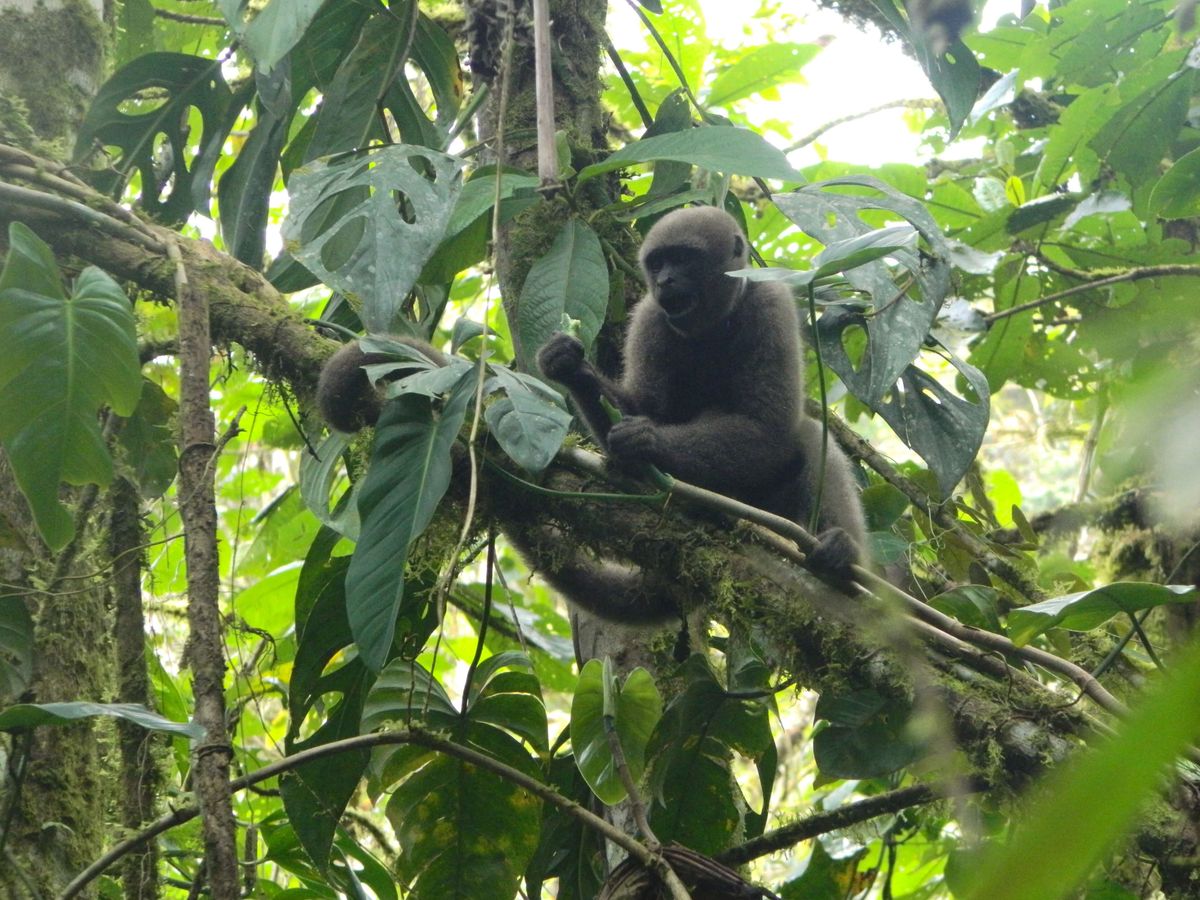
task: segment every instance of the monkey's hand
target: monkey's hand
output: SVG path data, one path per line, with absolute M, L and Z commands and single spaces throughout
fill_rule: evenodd
M 843 590 L 849 589 L 855 578 L 852 567 L 859 562 L 859 550 L 846 531 L 839 527 L 832 527 L 820 533 L 817 537 L 817 546 L 807 559 L 809 568 Z
M 589 367 L 584 358 L 584 346 L 579 340 L 561 332 L 555 332 L 537 354 L 538 367 L 546 377 L 564 384 L 578 383 Z
M 658 464 L 660 457 L 661 433 L 653 421 L 647 416 L 635 416 L 626 417 L 613 424 L 608 435 L 608 451 L 610 458 L 620 466 L 628 468 L 647 463 Z

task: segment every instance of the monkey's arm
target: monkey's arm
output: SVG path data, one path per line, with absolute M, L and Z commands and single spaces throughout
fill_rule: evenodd
M 563 385 L 570 393 L 577 411 L 599 445 L 607 451 L 611 420 L 601 401 L 602 396 L 625 416 L 635 414 L 636 406 L 630 394 L 617 383 L 599 373 L 585 358 L 583 345 L 577 339 L 557 331 L 540 350 L 537 358 L 539 367 L 545 376 Z

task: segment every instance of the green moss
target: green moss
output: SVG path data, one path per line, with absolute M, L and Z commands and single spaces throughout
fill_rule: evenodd
M 0 97 L 7 97 L 10 105 L 19 99 L 27 109 L 27 124 L 41 142 L 36 149 L 44 153 L 55 147 L 57 156 L 64 157 L 99 82 L 106 46 L 105 28 L 88 0 L 64 0 L 52 11 L 41 4 L 29 13 L 8 9 L 0 14 L 0 60 L 11 61 L 0 66 Z M 0 131 L 7 135 L 10 124 L 0 108 Z M 70 48 L 69 56 L 52 52 L 47 48 Z M 70 62 L 64 72 L 64 59 Z

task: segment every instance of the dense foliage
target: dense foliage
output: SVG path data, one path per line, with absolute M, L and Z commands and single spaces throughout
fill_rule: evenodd
M 874 4 L 925 71 L 938 100 L 910 105 L 903 122 L 921 135 L 923 159 L 870 166 L 828 160 L 802 165 L 792 98 L 822 49 L 780 5 L 764 1 L 736 48 L 710 39 L 698 0 L 640 1 L 641 46 L 613 46 L 603 77 L 604 144 L 582 124 L 602 46 L 578 60 L 551 42 L 561 101 L 554 184 L 535 175 L 531 46 L 536 30 L 523 7 L 300 0 L 190 2 L 120 3 L 109 76 L 80 123 L 70 166 L 50 161 L 58 148 L 0 122 L 0 211 L 7 254 L 0 277 L 0 443 L 31 520 L 0 525 L 0 537 L 32 558 L 30 582 L 0 588 L 0 729 L 8 771 L 0 797 L 0 842 L 36 824 L 16 815 L 30 730 L 75 727 L 98 716 L 150 731 L 157 812 L 186 809 L 154 831 L 162 896 L 186 895 L 218 852 L 189 795 L 197 765 L 217 740 L 198 723 L 182 610 L 195 601 L 194 524 L 175 470 L 199 445 L 181 445 L 174 422 L 187 416 L 177 300 L 204 293 L 212 322 L 211 403 L 217 426 L 203 470 L 215 483 L 228 732 L 243 892 L 258 897 L 593 898 L 606 875 L 600 820 L 576 817 L 569 802 L 645 808 L 655 837 L 725 861 L 786 897 L 1061 897 L 1198 896 L 1195 790 L 1160 794 L 1164 767 L 1194 789 L 1200 655 L 1189 640 L 1200 576 L 1195 468 L 1200 150 L 1194 34 L 1171 0 L 1056 0 L 945 42 L 914 26 L 900 2 Z M 608 483 L 573 447 L 566 402 L 534 374 L 533 352 L 556 329 L 572 329 L 603 361 L 639 292 L 632 246 L 660 214 L 687 203 L 722 205 L 744 223 L 761 264 L 744 275 L 793 285 L 808 333 L 810 404 L 858 464 L 875 562 L 904 590 L 833 601 L 780 547 L 743 524 L 732 532 L 674 498 L 670 481 Z M 599 546 L 660 526 L 714 607 L 711 647 L 665 635 L 652 643 L 653 673 L 596 659 L 578 669 L 565 610 L 506 545 L 503 532 L 552 515 L 563 547 Z M 120 596 L 119 563 L 139 558 L 146 644 L 117 662 L 146 669 L 148 696 L 44 697 L 34 676 L 45 601 L 83 577 Z M 309 408 L 317 369 L 333 342 L 357 334 L 398 361 L 369 367 L 378 380 L 405 364 L 373 435 L 329 433 Z M 443 367 L 389 337 L 421 336 L 452 354 Z M 121 516 L 141 522 L 132 545 L 114 542 Z M 560 4 L 556 31 L 584 11 Z M 99 879 L 115 897 L 116 868 Z

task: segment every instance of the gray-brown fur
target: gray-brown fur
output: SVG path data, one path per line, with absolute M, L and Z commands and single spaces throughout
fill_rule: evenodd
M 808 527 L 820 477 L 821 427 L 803 413 L 802 357 L 798 317 L 790 292 L 783 285 L 732 278 L 724 273 L 747 266 L 747 243 L 733 217 L 713 207 L 674 211 L 657 223 L 644 240 L 640 258 L 649 289 L 633 313 L 625 344 L 624 376 L 618 381 L 606 378 L 587 362 L 578 340 L 556 333 L 538 354 L 543 373 L 567 387 L 583 420 L 613 460 L 624 467 L 650 463 L 672 475 L 786 517 Z M 836 579 L 845 580 L 864 543 L 863 515 L 848 460 L 832 441 L 828 444 L 818 529 L 822 541 L 813 561 Z M 673 600 L 656 603 L 637 573 L 627 569 L 623 578 L 608 563 L 604 569 L 572 565 L 548 577 L 570 597 L 597 615 L 629 621 L 661 619 L 678 612 Z M 600 401 L 603 395 L 624 417 L 612 425 Z
M 357 341 L 351 341 L 335 352 L 325 364 L 319 378 L 317 390 L 317 403 L 322 416 L 330 426 L 344 432 L 353 433 L 376 423 L 381 410 L 382 392 L 370 383 L 362 366 L 395 361 L 393 357 L 386 354 L 364 352 Z M 425 342 L 412 338 L 394 337 L 391 339 L 413 346 L 437 362 L 444 363 L 444 356 Z M 407 374 L 402 366 L 388 380 L 394 380 Z

